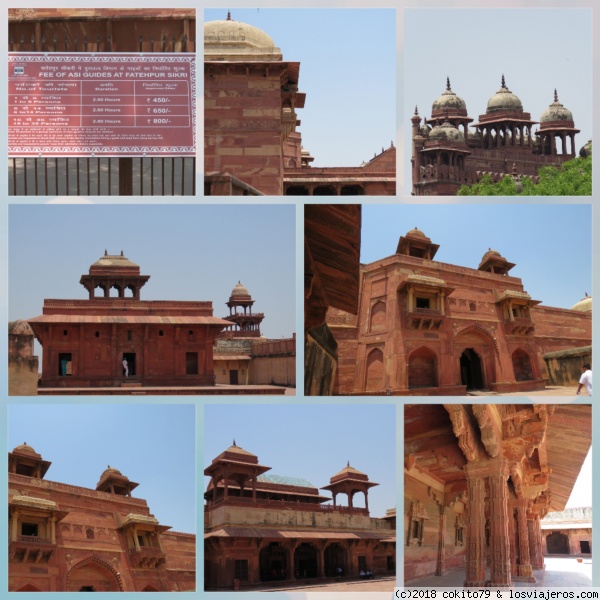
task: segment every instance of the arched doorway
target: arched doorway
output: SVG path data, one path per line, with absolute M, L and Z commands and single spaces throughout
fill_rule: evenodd
M 67 575 L 67 591 L 72 592 L 86 591 L 90 592 L 106 592 L 123 591 L 122 584 L 119 574 L 107 563 L 95 557 L 90 557 L 73 566 Z
M 547 549 L 548 554 L 564 554 L 569 555 L 570 553 L 568 535 L 558 532 L 553 532 L 546 537 L 546 541 Z
M 287 578 L 288 568 L 287 552 L 278 542 L 272 542 L 260 550 L 259 559 L 259 568 L 261 581 L 270 581 L 283 580 Z
M 467 348 L 462 352 L 460 359 L 461 384 L 466 386 L 467 390 L 479 390 L 484 388 L 484 380 L 482 363 L 480 358 L 473 348 Z
M 347 575 L 347 565 L 345 559 L 345 553 L 342 547 L 337 543 L 332 543 L 324 550 L 324 571 L 326 576 L 331 577 L 336 576 L 340 567 L 343 571 L 343 574 Z
M 298 579 L 313 578 L 317 577 L 317 551 L 310 543 L 301 543 L 296 549 L 294 553 L 294 563 L 295 577 Z

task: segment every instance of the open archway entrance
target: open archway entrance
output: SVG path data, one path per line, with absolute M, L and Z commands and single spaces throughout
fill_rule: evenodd
M 558 532 L 553 532 L 547 536 L 546 541 L 548 554 L 570 554 L 568 536 L 565 534 Z
M 288 569 L 287 558 L 287 553 L 283 547 L 276 542 L 272 542 L 265 547 L 261 549 L 259 557 L 259 564 L 261 581 L 270 581 L 283 580 L 287 578 Z
M 298 579 L 313 578 L 317 577 L 317 551 L 310 543 L 301 543 L 296 549 L 294 553 L 294 561 L 295 577 Z
M 461 384 L 466 386 L 467 390 L 479 390 L 484 388 L 483 366 L 480 358 L 473 348 L 467 348 L 462 352 L 460 359 Z
M 337 543 L 332 543 L 324 550 L 324 565 L 325 575 L 329 577 L 336 576 L 341 568 L 343 574 L 347 574 L 347 566 L 345 560 L 345 554 L 342 547 Z
M 105 565 L 95 559 L 91 559 L 74 566 L 67 576 L 67 591 L 72 592 L 108 592 L 123 591 L 117 574 L 111 569 L 109 565 Z

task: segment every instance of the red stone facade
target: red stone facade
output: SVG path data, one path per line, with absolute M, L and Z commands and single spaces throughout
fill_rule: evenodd
M 110 255 L 106 254 L 90 267 L 89 275 L 82 275 L 80 283 L 89 291 L 89 300 L 63 300 L 45 299 L 43 315 L 28 320 L 44 350 L 40 386 L 55 388 L 117 387 L 126 385 L 179 386 L 213 385 L 213 345 L 218 332 L 232 323 L 213 316 L 212 302 L 203 301 L 141 301 L 140 290 L 150 276 L 140 275 L 140 267 L 122 255 Z M 128 372 L 126 377 L 123 362 L 124 358 L 128 364 Z M 117 290 L 118 297 L 110 297 L 111 290 Z
M 559 166 L 564 162 L 575 157 L 575 135 L 580 131 L 575 128 L 572 113 L 559 102 L 556 90 L 554 90 L 554 100 L 542 114 L 539 122 L 532 119 L 530 113 L 524 112 L 520 99 L 509 90 L 502 75 L 500 90 L 489 99 L 485 114 L 480 115 L 477 123 L 471 124 L 474 119 L 469 117 L 465 101 L 452 91 L 449 79 L 442 95 L 433 103 L 431 117 L 424 119 L 423 125 L 417 107 L 412 118 L 412 171 L 413 195 L 455 195 L 462 185 L 471 185 L 487 174 L 495 181 L 512 174 L 517 179 L 525 174 L 537 182 L 538 168 L 545 166 Z M 540 124 L 539 130 L 534 135 L 533 126 Z
M 300 63 L 285 60 L 269 35 L 253 26 L 235 21 L 228 15 L 226 20 L 206 22 L 204 30 L 205 67 L 204 87 L 205 91 L 205 195 L 394 195 L 396 188 L 396 152 L 393 144 L 364 165 L 353 167 L 313 168 L 309 165 L 314 159 L 302 147 L 301 134 L 295 129 L 299 122 L 296 111 L 304 107 L 305 95 L 298 89 Z
M 385 518 L 376 519 L 369 516 L 368 503 L 369 489 L 379 484 L 370 481 L 367 475 L 348 465 L 330 479 L 330 485 L 323 487 L 332 493 L 333 505 L 322 504 L 331 498 L 320 494 L 318 489 L 306 480 L 267 474 L 271 467 L 260 464 L 256 456 L 234 444 L 214 459 L 203 473 L 211 478 L 205 494 L 205 589 L 247 587 L 261 583 L 302 581 L 337 577 L 340 568 L 345 576 L 358 577 L 360 571 L 370 570 L 375 574 L 395 574 L 395 510 L 389 511 Z M 352 497 L 357 493 L 365 495 L 365 508 L 353 507 Z M 347 506 L 341 505 L 336 499 L 340 494 L 348 498 Z
M 591 405 L 552 405 L 431 404 L 404 406 L 404 582 L 418 586 L 418 579 L 462 569 L 466 587 L 509 587 L 516 581 L 536 582 L 535 571 L 544 568 L 545 546 L 541 519 L 564 509 L 591 445 Z
M 400 238 L 396 254 L 361 267 L 359 306 L 357 316 L 335 309 L 328 310 L 327 322 L 338 344 L 339 363 L 335 394 L 462 395 L 468 390 L 486 389 L 500 393 L 544 389 L 548 379 L 544 354 L 591 345 L 591 311 L 573 310 L 541 306 L 525 290 L 521 279 L 508 275 L 513 265 L 493 249 L 485 253 L 477 270 L 434 261 L 438 247 L 421 230 L 415 229 Z
M 130 492 L 138 485 L 110 466 L 102 474 L 95 490 L 47 480 L 45 474 L 51 464 L 26 443 L 9 452 L 8 499 L 9 533 L 8 550 L 8 591 L 193 591 L 195 587 L 195 535 L 170 531 L 168 526 L 161 525 L 151 513 L 145 500 L 132 497 Z

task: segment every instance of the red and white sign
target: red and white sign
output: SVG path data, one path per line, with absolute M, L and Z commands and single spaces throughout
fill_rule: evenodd
M 167 54 L 71 53 L 9 53 L 8 143 L 10 156 L 195 156 L 195 54 L 173 53 Z

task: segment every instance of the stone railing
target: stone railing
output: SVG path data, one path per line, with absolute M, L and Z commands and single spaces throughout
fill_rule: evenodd
M 48 545 L 52 545 L 52 540 L 49 538 L 42 537 L 30 535 L 19 535 L 17 539 L 18 542 L 30 544 Z
M 225 498 L 221 498 L 215 501 L 209 500 L 208 505 L 209 509 L 222 505 L 243 506 L 251 506 L 256 508 L 277 509 L 290 509 L 300 511 L 312 511 L 326 514 L 336 512 L 347 514 L 356 514 L 368 516 L 368 511 L 364 508 L 340 506 L 334 506 L 330 504 L 322 504 L 303 502 L 299 502 L 280 500 L 258 499 L 254 502 L 251 498 L 243 498 L 232 496 Z

